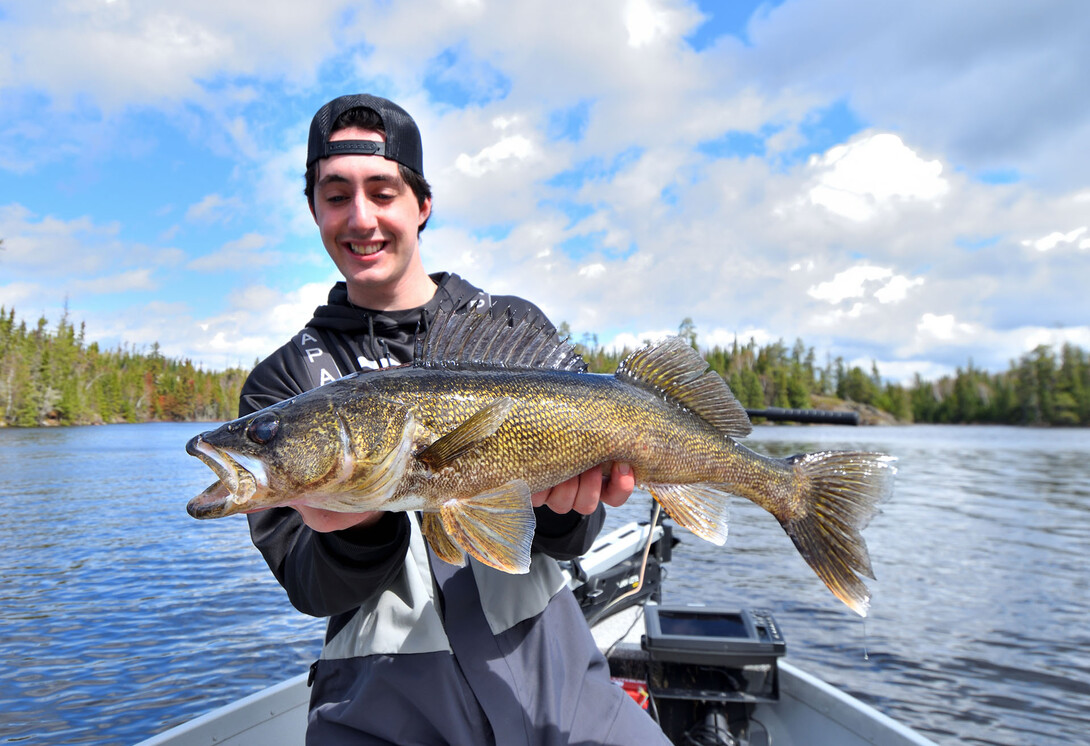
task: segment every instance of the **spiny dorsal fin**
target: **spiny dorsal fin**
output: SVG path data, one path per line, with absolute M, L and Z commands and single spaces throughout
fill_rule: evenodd
M 482 313 L 472 309 L 464 313 L 441 312 L 436 315 L 426 335 L 419 336 L 413 366 L 431 368 L 472 368 L 543 369 L 564 371 L 585 372 L 587 366 L 570 343 L 559 339 L 554 329 L 543 318 L 527 316 L 516 318 L 508 311 Z
M 670 337 L 659 343 L 646 347 L 631 354 L 623 361 L 615 374 L 617 378 L 654 391 L 691 411 L 721 432 L 733 438 L 743 437 L 751 433 L 752 427 L 745 410 L 737 400 L 726 383 L 687 342 L 678 337 Z

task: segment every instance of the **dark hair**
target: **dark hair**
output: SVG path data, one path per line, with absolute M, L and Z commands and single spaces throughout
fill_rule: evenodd
M 330 133 L 353 127 L 386 133 L 383 121 L 376 111 L 366 108 L 354 108 L 343 113 L 336 119 L 331 128 Z M 422 175 L 404 165 L 399 163 L 398 168 L 400 177 L 409 187 L 417 198 L 419 207 L 423 209 L 426 200 L 432 197 L 431 187 Z M 320 161 L 317 161 L 306 170 L 304 194 L 312 211 L 314 210 L 314 194 Z M 426 227 L 427 219 L 419 227 L 418 233 Z

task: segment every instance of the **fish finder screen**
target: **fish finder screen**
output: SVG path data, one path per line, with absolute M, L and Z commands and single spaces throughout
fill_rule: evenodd
M 748 638 L 749 634 L 742 616 L 734 613 L 712 614 L 659 610 L 658 615 L 659 627 L 663 635 L 690 637 L 733 638 Z

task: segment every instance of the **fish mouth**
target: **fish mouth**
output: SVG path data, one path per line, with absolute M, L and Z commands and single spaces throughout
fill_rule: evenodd
M 191 439 L 186 446 L 187 453 L 200 459 L 213 470 L 219 479 L 187 503 L 187 511 L 193 518 L 204 519 L 219 518 L 252 509 L 253 498 L 267 489 L 267 475 L 264 466 L 260 461 L 231 450 L 214 446 L 198 435 Z

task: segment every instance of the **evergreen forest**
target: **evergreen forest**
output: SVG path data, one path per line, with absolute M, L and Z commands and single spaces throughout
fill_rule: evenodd
M 1047 426 L 1090 426 L 1090 354 L 1075 345 L 1065 345 L 1059 350 L 1043 345 L 1011 362 L 1007 372 L 991 373 L 974 368 L 971 362 L 951 376 L 928 382 L 918 376 L 909 386 L 884 381 L 876 364 L 869 371 L 847 366 L 841 357 L 818 364 L 814 349 L 797 340 L 790 348 L 782 341 L 766 345 L 736 342 L 728 348 L 701 348 L 692 320 L 684 319 L 678 333 L 703 353 L 711 368 L 724 377 L 743 405 L 750 410 L 771 407 L 832 410 L 865 408 L 884 415 L 885 421 L 958 424 L 1005 424 Z M 0 426 L 64 425 L 159 421 L 223 421 L 235 417 L 240 390 L 248 371 L 238 368 L 221 371 L 204 370 L 189 361 L 163 357 L 156 343 L 149 351 L 124 346 L 103 350 L 96 342 L 86 343 L 84 325 L 74 326 L 66 312 L 53 329 L 43 316 L 31 327 L 17 317 L 14 309 L 0 307 Z M 630 350 L 614 351 L 603 347 L 589 333 L 576 345 L 594 372 L 613 372 Z M 571 333 L 565 323 L 560 333 Z
M 77 330 L 65 313 L 52 330 L 43 316 L 32 326 L 17 320 L 14 309 L 0 308 L 0 425 L 20 426 L 97 424 L 126 422 L 228 420 L 236 415 L 240 390 L 248 372 L 237 368 L 224 371 L 204 371 L 187 361 L 165 358 L 155 344 L 147 351 L 125 347 L 103 350 L 96 342 L 85 343 L 83 323 Z

